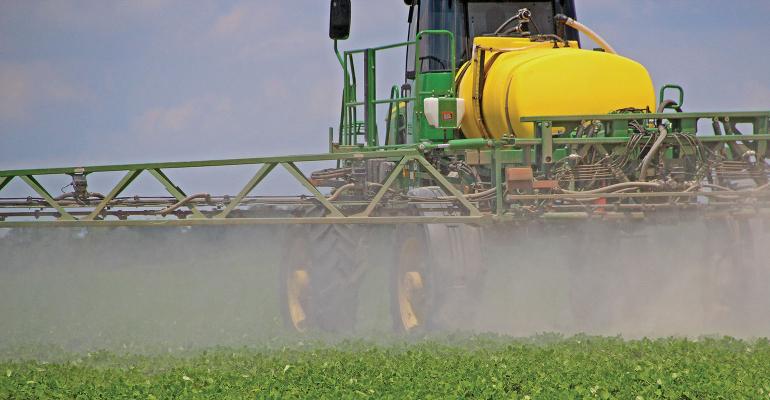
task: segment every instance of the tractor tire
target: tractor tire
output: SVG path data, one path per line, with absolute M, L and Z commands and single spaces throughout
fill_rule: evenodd
M 484 266 L 481 249 L 482 233 L 480 228 L 462 224 L 399 225 L 395 233 L 395 257 L 390 275 L 390 290 L 391 314 L 394 330 L 401 333 L 464 329 L 472 325 L 475 306 L 479 300 L 484 271 Z M 444 195 L 440 188 L 417 188 L 409 194 L 421 197 L 435 197 Z M 418 209 L 412 209 L 412 215 L 430 215 Z
M 745 326 L 747 322 L 757 320 L 756 316 L 766 308 L 761 287 L 763 274 L 757 267 L 761 265 L 756 262 L 755 240 L 750 220 L 726 217 L 707 222 L 709 234 L 705 265 L 707 266 L 704 299 L 704 307 L 712 322 L 721 325 L 740 324 Z
M 324 224 L 290 227 L 286 232 L 284 252 L 280 277 L 280 301 L 284 323 L 288 329 L 300 332 L 316 330 L 340 333 L 348 333 L 354 330 L 357 318 L 359 288 L 365 268 L 359 255 L 359 246 L 363 236 L 353 225 Z

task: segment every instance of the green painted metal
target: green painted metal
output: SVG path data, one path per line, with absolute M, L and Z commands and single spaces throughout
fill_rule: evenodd
M 42 187 L 38 181 L 31 175 L 23 175 L 19 177 L 26 183 L 42 197 L 49 205 L 57 210 L 60 214 L 60 219 L 65 220 L 75 220 L 75 218 L 70 214 L 50 195 L 46 189 Z
M 182 202 L 186 199 L 187 195 L 167 177 L 163 171 L 158 168 L 153 169 L 149 169 L 148 172 L 153 176 L 164 186 L 167 191 L 179 201 Z M 187 204 L 187 206 L 193 214 L 194 218 L 206 218 L 194 205 Z
M 395 98 L 378 100 L 373 101 L 373 104 L 386 104 L 404 102 L 410 102 L 415 101 L 416 97 L 406 97 L 400 98 L 399 97 Z
M 749 141 L 754 140 L 766 142 L 766 141 L 770 140 L 770 134 L 759 134 L 755 135 L 746 135 L 737 137 L 723 136 L 699 136 L 698 139 L 702 142 L 710 143 L 713 142 L 731 142 L 736 141 L 745 140 Z
M 629 141 L 629 137 L 625 136 L 618 137 L 605 137 L 583 138 L 552 137 L 552 143 L 556 145 L 577 144 L 624 144 Z M 704 135 L 702 136 L 697 136 L 698 140 L 702 142 L 728 142 L 740 140 L 740 138 L 725 136 Z M 541 138 L 523 139 L 516 138 L 506 142 L 518 146 L 523 146 L 540 145 L 544 142 Z M 744 136 L 743 140 L 754 140 L 765 141 L 770 140 L 770 134 L 754 134 L 756 135 Z
M 358 137 L 363 135 L 366 146 L 378 146 L 376 105 L 404 101 L 408 102 L 413 100 L 408 98 L 400 99 L 376 99 L 376 56 L 379 51 L 414 45 L 413 40 L 384 46 L 362 49 L 345 51 L 342 58 L 343 80 L 343 86 L 341 120 L 339 127 L 339 144 L 344 145 L 354 145 L 358 143 Z M 360 54 L 363 58 L 364 70 L 364 85 L 363 89 L 364 97 L 363 101 L 356 100 L 357 85 L 353 57 Z M 358 121 L 357 107 L 364 107 L 364 121 Z
M 396 180 L 401 174 L 403 169 L 410 160 L 408 157 L 403 157 L 396 165 L 393 170 L 373 198 L 365 210 L 356 216 L 365 217 L 371 215 L 371 214 L 380 202 L 385 194 L 391 187 Z
M 436 128 L 428 124 L 427 120 L 424 115 L 424 100 L 429 97 L 449 97 L 453 96 L 454 76 L 447 72 L 432 72 L 418 74 L 415 82 L 416 88 L 416 99 L 413 112 L 414 135 L 416 141 L 433 141 L 443 143 L 449 140 L 455 139 L 454 134 L 455 129 L 450 129 Z
M 0 191 L 12 180 L 14 176 L 7 176 L 5 177 L 0 177 Z
M 450 97 L 446 98 L 438 98 L 439 124 L 439 128 L 446 130 L 454 130 L 458 126 L 459 126 L 457 118 L 458 114 L 458 102 L 456 98 Z
M 551 122 L 545 121 L 536 124 L 536 136 L 540 137 L 542 141 L 541 146 L 541 155 L 540 160 L 542 169 L 547 169 L 549 165 L 553 163 L 553 131 Z
M 329 153 L 291 156 L 35 169 L 0 171 L 0 192 L 15 178 L 20 178 L 42 197 L 33 199 L 0 199 L 0 227 L 123 226 L 167 226 L 265 224 L 329 224 L 469 223 L 473 224 L 504 223 L 529 218 L 549 220 L 604 218 L 603 207 L 586 200 L 598 198 L 634 201 L 624 204 L 614 203 L 618 210 L 636 213 L 647 212 L 645 201 L 652 199 L 690 199 L 689 203 L 654 204 L 659 208 L 669 207 L 687 210 L 709 207 L 724 211 L 720 202 L 725 196 L 753 200 L 743 204 L 768 215 L 768 191 L 723 194 L 699 191 L 586 194 L 508 192 L 502 175 L 507 166 L 532 167 L 537 179 L 551 179 L 552 171 L 571 154 L 590 151 L 603 156 L 640 152 L 638 148 L 626 149 L 628 142 L 642 134 L 652 138 L 661 122 L 673 133 L 695 136 L 699 143 L 733 163 L 752 153 L 760 163 L 766 162 L 770 112 L 656 113 L 524 117 L 520 121 L 534 123 L 535 138 L 465 139 L 455 136 L 459 131 L 446 125 L 436 128 L 428 125 L 424 113 L 424 100 L 429 97 L 439 98 L 440 109 L 447 111 L 455 100 L 456 56 L 455 36 L 448 30 L 428 30 L 417 33 L 416 40 L 341 52 L 335 40 L 333 49 L 343 71 L 343 86 L 339 124 L 335 144 L 333 128 L 329 132 Z M 254 165 L 257 171 L 234 197 L 222 196 L 215 201 L 200 201 L 186 194 L 164 171 L 179 169 L 231 166 Z M 328 188 L 354 182 L 353 195 L 327 196 L 297 167 L 297 163 L 315 161 L 335 161 L 338 168 L 360 166 L 358 161 L 394 161 L 395 166 L 373 195 L 367 188 L 378 182 L 361 181 L 352 173 Z M 74 200 L 56 200 L 34 177 L 48 175 L 96 174 L 102 172 L 122 172 L 122 178 L 98 204 Z M 399 86 L 392 87 L 388 99 L 377 99 L 377 59 L 380 52 L 414 45 L 415 58 L 413 87 L 399 91 Z M 291 196 L 283 200 L 250 195 L 279 164 L 313 196 Z M 447 36 L 451 52 L 450 69 L 424 72 L 420 69 L 421 41 L 429 35 Z M 480 186 L 494 191 L 494 196 L 485 194 L 483 198 L 464 195 L 460 189 L 465 178 L 442 173 L 451 170 L 453 163 L 463 163 L 470 154 L 476 156 Z M 395 111 L 406 113 L 407 143 L 397 144 L 392 130 L 387 128 L 386 143 L 379 143 L 377 106 L 387 104 Z M 148 171 L 172 196 L 133 201 L 118 196 L 144 171 Z M 329 213 L 322 217 L 247 217 L 252 207 L 277 205 L 300 208 L 323 206 Z M 431 203 L 405 196 L 408 188 L 438 184 L 450 194 Z M 455 215 L 428 216 L 388 216 L 414 204 L 446 210 L 448 203 Z M 662 143 L 666 148 L 660 152 L 659 160 L 668 161 L 695 151 L 685 146 L 678 146 L 676 137 L 668 137 Z M 528 201 L 555 201 L 536 212 L 520 210 Z M 698 132 L 698 122 L 701 118 L 714 121 L 714 132 L 710 135 Z M 669 89 L 678 91 L 678 106 L 682 106 L 684 95 L 682 87 L 666 84 L 660 91 L 661 101 Z M 584 121 L 599 127 L 594 135 L 583 137 L 578 128 Z M 356 64 L 363 65 L 363 89 L 358 86 Z M 735 124 L 752 124 L 752 134 L 739 132 Z M 693 202 L 700 195 L 714 201 L 704 205 Z M 576 199 L 585 201 L 577 205 L 558 202 Z M 131 208 L 132 213 L 121 214 L 121 208 Z M 7 216 L 28 219 L 9 221 Z M 159 210 L 173 210 L 168 216 Z M 603 212 L 592 214 L 599 207 Z
M 329 212 L 331 217 L 344 217 L 342 213 L 328 200 L 318 190 L 292 162 L 282 162 L 281 165 L 301 183 Z
M 770 118 L 770 111 L 746 111 L 744 112 L 693 112 L 671 113 L 646 113 L 624 114 L 598 114 L 582 115 L 560 116 L 527 116 L 520 119 L 521 122 L 536 122 L 540 121 L 563 122 L 571 122 L 589 120 L 611 121 L 622 120 L 671 119 L 675 120 L 688 119 L 697 119 L 726 118 Z
M 446 141 L 454 138 L 454 129 L 438 129 L 427 125 L 423 114 L 423 100 L 429 96 L 454 97 L 454 78 L 456 71 L 456 58 L 453 32 L 444 30 L 427 30 L 419 33 L 414 40 L 382 46 L 363 49 L 345 51 L 341 59 L 344 77 L 339 141 L 340 145 L 353 145 L 358 143 L 358 138 L 363 136 L 366 146 L 378 146 L 376 106 L 380 104 L 407 103 L 415 102 L 411 118 L 415 131 L 416 142 L 425 139 L 440 141 Z M 408 46 L 415 46 L 415 53 L 419 54 L 420 41 L 426 35 L 444 35 L 450 37 L 451 53 L 451 70 L 446 72 L 438 72 L 422 73 L 416 64 L 415 68 L 416 95 L 400 98 L 376 99 L 376 64 L 377 52 Z M 363 101 L 357 101 L 356 96 L 357 89 L 354 66 L 354 58 L 357 54 L 363 57 L 364 74 Z M 364 121 L 358 121 L 357 107 L 364 107 Z M 415 63 L 420 57 L 416 57 Z
M 277 164 L 271 163 L 267 164 L 264 164 L 257 172 L 247 183 L 230 203 L 225 208 L 222 212 L 217 215 L 217 218 L 225 218 L 240 204 L 244 197 L 248 195 L 274 168 Z
M 611 193 L 603 194 L 602 198 L 607 200 L 612 199 L 637 199 L 660 198 L 691 198 L 704 197 L 717 198 L 727 196 L 723 193 L 717 192 L 698 191 L 684 192 L 673 192 L 668 191 L 664 192 L 618 193 Z M 519 200 L 536 201 L 550 200 L 583 199 L 595 199 L 597 195 L 594 193 L 575 193 L 573 194 L 523 194 L 511 195 L 505 196 L 510 200 L 515 201 Z M 759 193 L 749 192 L 736 192 L 731 196 L 746 198 L 755 198 L 770 197 L 770 192 Z
M 495 146 L 493 153 L 493 164 L 494 178 L 493 182 L 496 188 L 495 195 L 495 215 L 501 216 L 504 212 L 503 193 L 503 189 L 502 171 L 503 167 L 500 146 Z
M 456 75 L 456 50 L 454 34 L 450 31 L 446 30 L 425 30 L 417 33 L 415 40 L 415 53 L 418 57 L 415 57 L 415 63 L 416 81 L 421 74 L 419 66 L 420 45 L 421 39 L 425 36 L 433 35 L 440 36 L 449 36 L 450 56 L 450 65 L 451 63 L 450 72 L 451 72 L 450 76 L 455 77 Z M 453 97 L 454 95 L 454 86 L 450 85 L 448 89 L 448 94 Z
M 407 163 L 417 161 L 426 171 L 427 176 L 443 185 L 448 192 L 457 197 L 457 201 L 466 208 L 471 216 L 477 217 L 482 215 L 476 207 L 462 196 L 443 176 L 424 159 L 420 153 L 412 150 L 374 152 L 376 151 L 347 154 L 323 155 L 323 159 L 347 159 L 364 160 L 370 158 L 381 158 L 385 155 L 398 157 L 399 162 L 373 199 L 362 203 L 367 207 L 363 213 L 346 217 L 335 204 L 322 195 L 293 162 L 280 158 L 281 162 L 264 163 L 260 169 L 227 205 L 223 211 L 215 212 L 208 211 L 204 214 L 187 198 L 186 193 L 169 178 L 158 166 L 171 166 L 167 164 L 140 164 L 144 167 L 153 166 L 146 170 L 158 180 L 181 206 L 186 206 L 193 218 L 184 220 L 186 224 L 200 224 L 199 220 L 214 221 L 210 223 L 230 224 L 229 215 L 254 188 L 272 171 L 276 165 L 281 164 L 300 183 L 312 193 L 316 201 L 329 210 L 328 221 L 332 224 L 352 218 L 351 223 L 360 223 L 362 215 L 368 218 L 381 218 L 371 216 L 372 212 L 398 179 Z M 90 206 L 86 203 L 74 205 L 78 207 L 78 214 L 87 215 L 78 222 L 85 226 L 139 225 L 156 226 L 165 224 L 170 219 L 161 214 L 153 213 L 142 219 L 115 221 L 98 218 L 106 207 L 132 182 L 145 170 L 137 165 L 128 166 L 125 174 L 104 199 L 94 206 Z M 20 176 L 40 193 L 51 207 L 56 209 L 66 219 L 75 220 L 74 216 L 67 212 L 61 204 L 53 199 L 33 178 L 24 175 Z M 74 225 L 52 224 L 46 220 L 34 221 L 0 221 L 0 227 L 41 226 L 72 226 Z M 252 223 L 274 223 L 281 218 L 244 218 Z M 207 162 L 178 165 L 173 166 L 177 168 L 200 168 L 202 163 L 208 166 L 217 166 Z M 77 167 L 78 170 L 89 169 L 93 174 L 97 171 L 111 171 L 116 168 Z M 398 223 L 411 221 L 390 218 L 376 223 Z M 48 173 L 67 172 L 72 168 L 63 168 L 44 171 Z M 313 219 L 306 222 L 291 221 L 287 223 L 313 223 Z M 231 165 L 235 161 L 227 160 L 222 165 Z M 168 204 L 164 203 L 154 207 L 165 208 Z M 248 161 L 264 161 L 264 159 L 251 159 Z M 306 200 L 301 203 L 312 207 Z M 6 177 L 2 179 L 6 182 L 12 177 Z M 18 207 L 31 207 L 23 204 Z M 432 219 L 421 219 L 428 222 Z M 182 217 L 175 213 L 176 218 Z M 345 202 L 335 202 L 340 205 Z M 32 207 L 39 208 L 39 204 Z M 118 208 L 126 206 L 117 205 Z
M 659 102 L 665 101 L 665 94 L 667 90 L 672 89 L 676 90 L 679 94 L 677 104 L 678 107 L 681 108 L 684 106 L 684 90 L 681 86 L 673 84 L 666 84 L 661 87 L 659 94 Z
M 454 133 L 455 129 L 436 128 L 429 125 L 424 115 L 424 100 L 429 97 L 455 97 L 454 81 L 456 74 L 456 50 L 454 33 L 446 30 L 426 30 L 420 32 L 416 35 L 415 58 L 415 94 L 416 100 L 414 105 L 412 118 L 414 129 L 414 140 L 418 142 L 427 140 L 428 141 L 446 142 L 455 138 Z M 449 37 L 450 55 L 450 70 L 446 72 L 422 72 L 419 58 L 421 54 L 420 43 L 423 37 L 432 35 Z
M 631 136 L 628 132 L 617 132 L 616 128 L 633 120 L 652 122 L 657 119 L 668 121 L 675 129 L 674 122 L 709 118 L 725 126 L 724 130 L 711 135 L 699 134 L 697 139 L 715 151 L 723 149 L 730 158 L 751 147 L 761 159 L 766 156 L 767 143 L 770 139 L 767 129 L 770 112 L 752 112 L 730 113 L 621 114 L 549 117 L 526 117 L 537 126 L 537 137 L 530 139 L 506 137 L 497 141 L 478 139 L 456 139 L 445 142 L 422 142 L 405 145 L 361 146 L 333 146 L 335 152 L 327 154 L 161 163 L 153 163 L 0 171 L 0 190 L 16 177 L 22 179 L 43 198 L 29 203 L 19 200 L 14 207 L 38 210 L 30 213 L 6 211 L 9 207 L 0 197 L 0 227 L 49 226 L 175 226 L 218 224 L 390 223 L 471 223 L 504 222 L 523 218 L 509 202 L 530 201 L 557 201 L 562 198 L 575 199 L 580 195 L 506 195 L 502 172 L 506 166 L 532 165 L 538 173 L 547 173 L 551 165 L 569 154 L 570 145 L 577 149 L 592 148 L 602 154 L 623 151 Z M 358 197 L 355 201 L 326 198 L 295 164 L 307 161 L 335 161 L 341 166 L 350 166 L 352 162 L 383 158 L 397 164 L 373 196 Z M 233 198 L 225 197 L 215 201 L 225 209 L 214 208 L 213 203 L 191 200 L 163 171 L 172 169 L 216 167 L 234 165 L 261 165 L 255 174 Z M 313 195 L 310 199 L 299 197 L 292 201 L 292 207 L 311 207 L 320 204 L 330 212 L 324 217 L 245 217 L 242 211 L 232 218 L 234 210 L 248 210 L 251 204 L 269 204 L 270 199 L 249 195 L 279 163 Z M 451 196 L 436 203 L 436 207 L 445 207 L 447 203 L 455 203 L 468 211 L 466 215 L 448 215 L 440 219 L 418 217 L 395 217 L 374 215 L 378 207 L 401 207 L 397 201 L 380 204 L 387 194 L 394 191 L 403 193 L 407 188 L 433 183 L 444 188 Z M 122 171 L 123 177 L 98 204 L 91 205 L 69 200 L 55 200 L 33 177 L 39 175 L 54 175 L 89 174 Z M 479 166 L 493 184 L 494 197 L 485 199 L 487 206 L 480 208 L 481 202 L 467 198 L 454 183 L 461 184 L 443 175 L 436 166 L 451 157 L 464 157 L 467 152 L 474 152 L 481 161 Z M 173 201 L 160 199 L 143 206 L 148 211 L 120 216 L 121 207 L 132 207 L 132 203 L 118 197 L 145 169 L 172 194 Z M 668 196 L 680 199 L 702 196 L 715 198 L 710 207 L 725 207 L 722 201 L 725 196 L 754 198 L 761 201 L 753 206 L 763 213 L 770 199 L 767 193 L 730 195 L 695 192 L 676 192 L 604 194 L 598 196 L 607 199 L 641 199 L 639 203 L 616 205 L 636 212 L 645 208 L 644 200 Z M 561 127 L 573 127 L 585 120 L 596 120 L 604 128 L 593 137 L 573 137 Z M 742 134 L 733 128 L 733 123 L 752 123 L 752 134 Z M 187 207 L 164 216 L 158 212 L 175 203 L 175 207 Z M 655 205 L 659 208 L 675 206 L 686 210 L 695 206 L 690 203 L 677 205 Z M 557 207 L 547 218 L 557 218 L 553 213 L 571 212 L 569 207 L 561 212 Z M 18 215 L 39 216 L 40 220 L 24 219 Z M 667 159 L 675 156 L 671 148 L 665 151 Z M 678 143 L 668 137 L 664 143 L 673 146 Z M 402 174 L 409 167 L 413 174 L 408 177 Z M 592 194 L 584 198 L 597 197 Z
M 367 49 L 365 53 L 365 81 L 364 85 L 365 107 L 365 121 L 366 143 L 369 146 L 378 146 L 378 140 L 377 121 L 376 112 L 376 51 L 373 49 Z
M 449 192 L 458 201 L 466 208 L 471 216 L 478 216 L 482 215 L 480 211 L 453 185 L 423 157 L 417 157 L 416 159 L 426 171 L 429 174 L 436 180 L 439 185 Z M 496 190 L 502 190 L 499 184 Z
M 487 139 L 474 138 L 470 139 L 457 139 L 448 141 L 449 149 L 478 149 L 493 147 L 495 142 Z
M 118 195 L 132 182 L 140 175 L 143 170 L 129 170 L 124 176 L 116 185 L 94 209 L 89 215 L 84 218 L 84 220 L 94 220 L 109 203 L 111 201 Z
M 413 216 L 391 217 L 359 217 L 355 216 L 341 217 L 253 218 L 199 219 L 166 219 L 144 220 L 137 219 L 127 220 L 62 220 L 8 221 L 0 221 L 0 228 L 42 228 L 46 227 L 59 228 L 86 227 L 118 227 L 123 226 L 146 227 L 157 227 L 223 225 L 301 225 L 324 224 L 371 224 L 375 225 L 406 224 L 462 223 L 481 225 L 491 223 L 496 220 L 490 215 L 467 216 L 453 215 L 451 216 Z
M 102 165 L 74 167 L 14 170 L 0 171 L 0 177 L 32 175 L 72 174 L 81 171 L 85 173 L 138 170 L 192 168 L 229 166 L 287 162 L 295 162 L 363 159 L 380 157 L 385 158 L 419 154 L 418 150 L 411 148 L 396 149 L 377 151 L 377 149 L 359 148 L 358 152 L 354 152 L 295 155 L 275 157 L 267 157 L 211 160 L 130 164 Z

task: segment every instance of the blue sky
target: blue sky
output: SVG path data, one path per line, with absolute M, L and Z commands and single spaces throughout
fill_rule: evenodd
M 0 0 L 0 169 L 126 162 L 182 160 L 325 152 L 328 126 L 338 123 L 341 73 L 327 37 L 328 0 L 265 1 L 157 0 L 106 1 L 102 0 L 60 1 Z M 647 65 L 657 86 L 672 81 L 686 86 L 686 110 L 770 109 L 770 55 L 768 51 L 770 0 L 742 0 L 729 3 L 713 0 L 643 1 L 623 0 L 578 0 L 578 19 L 600 32 L 620 53 Z M 406 33 L 406 8 L 400 0 L 353 0 L 353 24 L 351 40 L 341 43 L 344 48 L 363 47 L 404 40 Z M 378 62 L 382 90 L 402 77 L 403 53 L 397 52 Z

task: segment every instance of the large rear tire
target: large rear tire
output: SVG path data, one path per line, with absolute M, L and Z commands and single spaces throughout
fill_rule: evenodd
M 284 322 L 287 328 L 300 332 L 311 330 L 319 330 L 331 332 L 350 332 L 354 330 L 357 318 L 359 288 L 365 267 L 359 256 L 359 246 L 362 236 L 350 225 L 329 224 L 291 227 L 286 233 L 286 245 L 280 277 L 280 300 Z
M 390 280 L 391 313 L 394 330 L 401 333 L 468 328 L 473 321 L 474 307 L 478 302 L 484 270 L 481 248 L 482 241 L 480 228 L 462 224 L 401 225 L 396 231 L 395 245 L 395 258 Z M 439 188 L 418 188 L 409 194 L 421 197 L 433 197 L 445 195 Z M 430 215 L 418 209 L 412 209 L 414 215 Z
M 709 235 L 706 253 L 707 279 L 707 290 L 704 297 L 704 307 L 710 320 L 717 325 L 734 324 L 746 325 L 748 321 L 754 321 L 763 308 L 762 274 L 758 267 L 755 250 L 755 240 L 750 220 L 725 217 L 710 221 L 707 225 Z
M 302 232 L 298 227 L 290 227 L 285 233 L 282 263 L 280 270 L 279 287 L 279 301 L 285 328 L 299 332 L 305 332 L 312 323 L 309 317 L 309 271 L 311 264 L 311 255 L 308 248 L 309 242 L 306 232 Z
M 421 226 L 407 226 L 396 229 L 395 247 L 396 251 L 395 262 L 390 275 L 390 288 L 391 312 L 394 331 L 404 333 L 428 328 L 431 321 L 428 315 L 435 297 L 431 274 L 434 270 L 430 266 L 429 256 L 425 254 L 428 248 L 428 241 Z

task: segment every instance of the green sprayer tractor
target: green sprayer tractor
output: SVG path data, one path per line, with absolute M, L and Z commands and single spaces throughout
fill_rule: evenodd
M 575 279 L 571 304 L 576 314 L 602 312 L 590 299 L 610 270 L 635 261 L 620 253 L 621 241 L 630 240 L 651 263 L 656 254 L 679 252 L 706 236 L 697 262 L 704 267 L 727 269 L 735 284 L 728 288 L 716 284 L 713 290 L 725 290 L 729 312 L 747 312 L 746 304 L 767 306 L 766 296 L 751 287 L 767 279 L 768 253 L 755 250 L 770 217 L 770 174 L 768 149 L 770 112 L 684 112 L 684 91 L 679 85 L 665 85 L 657 92 L 644 66 L 617 53 L 601 36 L 577 21 L 574 0 L 501 1 L 481 0 L 409 0 L 409 36 L 406 42 L 341 52 L 336 44 L 350 34 L 351 0 L 331 0 L 329 31 L 343 80 L 339 125 L 328 129 L 329 152 L 303 155 L 0 171 L 0 193 L 11 181 L 22 181 L 38 195 L 22 198 L 0 197 L 0 227 L 23 231 L 64 227 L 153 229 L 161 226 L 203 230 L 205 226 L 257 225 L 281 239 L 280 305 L 288 329 L 344 331 L 355 329 L 360 283 L 374 257 L 388 268 L 391 316 L 395 330 L 405 332 L 439 329 L 473 318 L 491 252 L 513 269 L 531 263 L 544 253 L 562 251 L 576 276 L 589 270 L 593 287 Z M 213 169 L 230 166 L 253 167 L 252 175 L 238 193 L 188 193 L 170 177 L 181 170 Z M 377 60 L 379 53 L 399 47 L 406 53 L 404 81 L 390 88 L 388 97 L 379 98 Z M 306 191 L 300 195 L 253 195 L 265 178 L 282 169 Z M 168 193 L 146 196 L 126 194 L 126 189 L 143 173 L 162 184 Z M 92 191 L 89 180 L 102 173 L 121 174 L 116 184 L 103 192 Z M 62 195 L 53 194 L 39 179 L 49 175 L 65 176 L 71 183 Z M 661 226 L 685 226 L 680 234 L 659 231 Z M 599 45 L 594 49 L 581 47 L 580 34 Z M 729 303 L 730 293 L 739 293 L 748 303 Z M 305 165 L 316 163 L 324 168 L 308 170 Z

